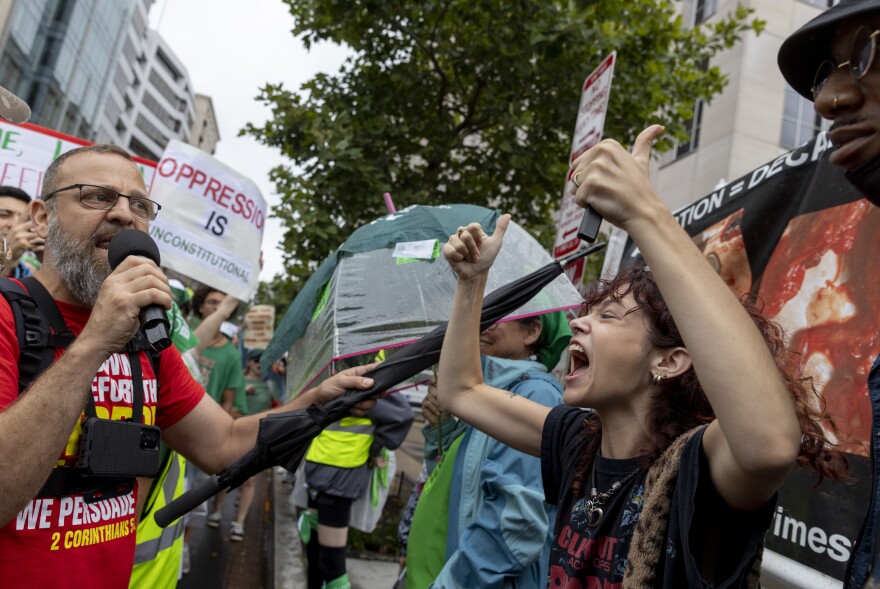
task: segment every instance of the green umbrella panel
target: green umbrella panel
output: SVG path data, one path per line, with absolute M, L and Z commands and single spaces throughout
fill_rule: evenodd
M 455 276 L 439 252 L 440 247 L 458 227 L 477 221 L 491 234 L 500 212 L 472 205 L 444 206 L 414 206 L 379 219 L 358 229 L 313 275 L 291 305 L 262 360 L 269 363 L 289 349 L 288 390 L 296 394 L 344 365 L 345 360 L 358 364 L 371 360 L 382 351 L 396 348 L 417 339 L 447 319 L 455 287 Z M 487 293 L 550 262 L 551 256 L 524 230 L 512 222 L 505 239 L 505 245 L 490 275 Z M 576 307 L 581 299 L 574 287 L 562 275 L 531 302 L 510 316 L 523 316 Z M 400 258 L 400 248 L 417 242 L 425 242 L 421 259 Z

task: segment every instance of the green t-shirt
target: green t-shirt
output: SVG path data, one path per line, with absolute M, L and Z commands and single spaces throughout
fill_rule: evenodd
M 267 410 L 271 407 L 271 403 L 273 399 L 278 399 L 278 395 L 275 391 L 274 383 L 268 382 L 261 379 L 255 379 L 245 378 L 245 386 L 248 412 L 245 414 L 252 415 Z
M 234 407 L 243 414 L 247 414 L 247 403 L 239 351 L 228 341 L 224 345 L 217 347 L 208 347 L 202 351 L 199 361 L 199 366 L 206 391 L 216 402 L 221 403 L 224 391 L 228 389 L 236 389 Z

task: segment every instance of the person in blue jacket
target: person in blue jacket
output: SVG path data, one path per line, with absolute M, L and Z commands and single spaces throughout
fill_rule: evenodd
M 541 480 L 540 460 L 517 451 L 458 421 L 446 419 L 436 402 L 436 388 L 433 382 L 422 408 L 429 423 L 424 427 L 426 461 L 432 470 L 416 506 L 406 552 L 406 589 L 437 588 L 544 588 L 546 584 L 550 538 L 549 533 L 556 510 L 545 502 Z M 548 371 L 556 365 L 572 334 L 562 312 L 496 324 L 480 335 L 480 346 L 484 379 L 495 386 L 549 407 L 562 403 L 562 387 Z

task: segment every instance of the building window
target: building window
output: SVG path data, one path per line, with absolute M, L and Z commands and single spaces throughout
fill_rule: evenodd
M 673 159 L 677 159 L 695 150 L 699 147 L 699 140 L 702 120 L 703 104 L 703 100 L 697 100 L 695 104 L 693 117 L 684 123 L 690 137 L 686 141 L 677 143 L 673 150 Z
M 133 65 L 137 60 L 137 55 L 133 45 L 132 44 L 130 39 L 126 38 L 123 48 L 123 54 L 129 64 Z
M 814 110 L 813 103 L 801 96 L 789 87 L 786 87 L 780 144 L 784 148 L 792 149 L 807 143 L 828 125 Z
M 159 49 L 156 54 L 157 60 L 162 66 L 169 74 L 175 82 L 179 82 L 182 76 L 178 70 L 171 62 L 169 58 Z
M 162 158 L 134 137 L 131 137 L 129 144 L 129 150 L 134 153 L 134 154 L 152 161 L 158 161 Z
M 146 24 L 143 17 L 140 12 L 136 7 L 134 13 L 132 17 L 132 24 L 135 31 L 139 38 L 144 38 L 146 35 Z
M 0 79 L 4 80 L 5 87 L 11 91 L 20 92 L 19 85 L 22 79 L 22 69 L 7 52 L 0 59 Z
M 186 104 L 184 100 L 178 96 L 175 92 L 162 78 L 154 69 L 149 76 L 149 80 L 153 87 L 159 91 L 173 108 L 176 108 L 181 111 L 185 110 Z
M 165 147 L 168 142 L 169 138 L 164 135 L 160 130 L 142 115 L 138 115 L 136 122 L 136 126 L 148 137 L 158 145 L 163 148 Z
M 109 96 L 106 103 L 104 117 L 107 120 L 115 120 L 119 117 L 121 113 L 121 109 L 115 98 L 113 96 Z
M 114 76 L 114 82 L 120 96 L 124 96 L 125 92 L 129 85 L 126 75 L 121 66 L 117 66 L 116 72 Z
M 695 0 L 695 17 L 694 22 L 695 26 L 700 24 L 712 17 L 717 11 L 717 0 Z
M 175 118 L 163 108 L 159 102 L 153 96 L 150 92 L 144 92 L 142 100 L 144 106 L 166 127 L 172 130 L 176 133 L 179 131 L 181 125 L 180 121 Z
M 72 104 L 69 104 L 67 110 L 64 115 L 61 127 L 61 132 L 67 134 L 77 136 L 78 114 L 78 110 L 76 106 Z
M 39 118 L 39 123 L 45 126 L 52 127 L 57 126 L 57 122 L 62 106 L 62 96 L 53 89 L 49 88 L 46 94 L 46 98 L 43 104 L 43 108 Z

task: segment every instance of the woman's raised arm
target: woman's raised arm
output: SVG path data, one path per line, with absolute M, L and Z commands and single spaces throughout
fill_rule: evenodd
M 766 503 L 782 483 L 798 455 L 801 432 L 790 394 L 763 337 L 735 295 L 718 275 L 653 190 L 647 177 L 652 141 L 663 129 L 656 124 L 644 130 L 637 139 L 631 155 L 615 141 L 606 140 L 579 157 L 572 167 L 580 181 L 575 198 L 580 206 L 591 205 L 608 221 L 627 231 L 638 246 L 653 274 L 681 334 L 697 375 L 717 418 L 708 428 L 703 441 L 713 481 L 720 494 L 733 508 L 750 509 Z
M 458 281 L 450 317 L 440 359 L 437 383 L 438 399 L 443 407 L 477 429 L 514 448 L 535 456 L 540 454 L 543 425 L 550 408 L 489 386 L 483 383 L 479 348 L 480 316 L 488 272 L 501 246 L 510 218 L 508 214 L 498 218 L 493 236 L 485 234 L 479 224 L 474 223 L 452 235 L 443 248 L 444 255 L 458 277 Z

